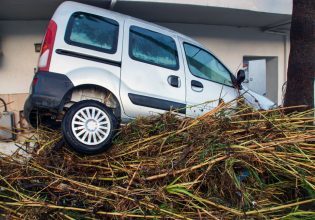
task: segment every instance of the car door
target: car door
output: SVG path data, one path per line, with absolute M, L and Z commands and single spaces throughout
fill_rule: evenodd
M 121 77 L 120 94 L 124 112 L 130 117 L 134 117 L 148 115 L 152 113 L 161 113 L 171 109 L 180 109 L 179 112 L 185 114 L 185 75 L 182 56 L 179 43 L 176 35 L 162 28 L 136 20 L 126 20 L 124 30 L 123 54 L 122 59 Z
M 218 105 L 220 100 L 228 102 L 238 97 L 238 92 L 233 86 L 232 76 L 228 69 L 212 54 L 197 44 L 181 41 L 182 49 L 184 51 L 186 79 L 186 96 L 187 108 L 186 112 L 188 116 L 196 117 L 209 111 Z

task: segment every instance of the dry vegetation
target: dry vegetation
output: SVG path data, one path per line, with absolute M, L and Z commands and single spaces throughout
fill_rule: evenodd
M 3 156 L 0 160 L 0 213 L 12 219 L 132 219 L 253 219 L 258 218 L 315 219 L 315 213 L 315 128 L 313 122 L 312 111 L 284 115 L 281 109 L 266 111 L 255 111 L 244 105 L 232 110 L 232 103 L 218 105 L 216 109 L 197 119 L 180 118 L 169 113 L 156 117 L 138 119 L 122 128 L 110 152 L 94 156 L 86 156 L 78 155 L 60 144 L 55 145 L 61 140 L 60 132 L 40 131 L 36 149 L 31 158 L 16 154 L 12 156 Z

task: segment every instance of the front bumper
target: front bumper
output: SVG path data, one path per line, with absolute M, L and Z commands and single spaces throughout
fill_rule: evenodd
M 57 114 L 61 111 L 65 101 L 66 97 L 70 90 L 74 87 L 72 82 L 66 75 L 50 72 L 42 72 L 40 71 L 35 74 L 33 84 L 32 83 L 31 93 L 28 97 L 24 105 L 24 116 L 29 123 L 35 128 L 37 124 L 37 115 L 43 113 L 47 114 L 48 113 Z

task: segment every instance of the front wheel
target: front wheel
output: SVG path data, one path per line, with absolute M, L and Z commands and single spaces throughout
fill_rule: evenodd
M 111 145 L 112 139 L 115 133 L 115 129 L 117 128 L 117 120 L 112 111 L 102 103 L 92 100 L 85 100 L 74 104 L 66 113 L 62 122 L 62 132 L 65 139 L 68 144 L 76 151 L 80 153 L 87 154 L 96 154 L 107 150 Z

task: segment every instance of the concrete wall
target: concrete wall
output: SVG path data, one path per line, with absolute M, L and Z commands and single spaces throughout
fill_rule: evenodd
M 276 89 L 273 84 L 272 87 L 269 91 L 278 91 L 277 94 L 271 95 L 271 98 L 281 104 L 282 91 L 281 90 L 282 86 L 285 81 L 287 68 L 287 59 L 289 48 L 289 44 L 282 35 L 271 34 L 262 32 L 260 29 L 248 28 L 242 28 L 223 26 L 202 25 L 190 24 L 180 24 L 162 23 L 161 25 L 192 37 L 203 44 L 219 58 L 233 73 L 237 72 L 238 68 L 242 67 L 243 57 L 278 57 L 278 69 L 277 73 L 266 75 L 270 78 L 266 82 L 279 82 Z
M 38 53 L 35 54 L 34 43 L 40 43 L 46 28 L 47 21 L 0 21 L 0 47 L 2 51 L 2 55 L 0 58 L 0 94 L 7 94 L 26 93 L 28 92 L 30 83 L 34 73 L 34 68 L 36 65 L 38 57 Z
M 232 8 L 235 9 L 248 10 L 262 12 L 272 13 L 287 14 L 291 14 L 292 10 L 293 0 L 154 0 L 155 2 L 166 3 L 186 4 L 191 5 L 196 5 L 212 7 Z M 151 2 L 153 1 L 147 0 L 116 0 L 119 2 Z

